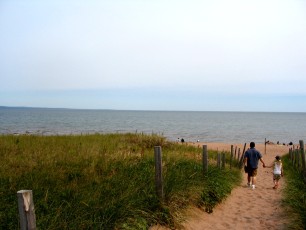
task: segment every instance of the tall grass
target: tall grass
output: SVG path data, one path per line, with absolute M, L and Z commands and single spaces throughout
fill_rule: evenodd
M 286 176 L 287 185 L 285 191 L 284 203 L 287 208 L 287 212 L 290 217 L 294 220 L 290 224 L 289 229 L 306 229 L 306 185 L 303 180 L 303 174 L 293 166 L 289 158 L 289 155 L 286 155 L 283 159 L 285 178 Z
M 0 229 L 18 229 L 19 220 L 16 194 L 18 190 L 27 189 L 33 190 L 37 228 L 43 229 L 145 229 L 155 224 L 161 224 L 175 229 L 184 218 L 184 210 L 190 206 L 199 206 L 210 213 L 214 206 L 228 195 L 233 187 L 241 182 L 241 174 L 238 168 L 219 170 L 214 165 L 209 165 L 208 174 L 203 177 L 201 161 L 201 149 L 189 146 L 168 142 L 162 137 L 155 135 L 129 134 L 114 134 L 98 135 L 62 136 L 14 136 L 10 135 L 0 136 Z M 154 180 L 155 175 L 153 149 L 156 145 L 162 146 L 163 156 L 163 170 L 165 198 L 161 202 L 156 194 Z M 210 157 L 215 158 L 215 152 L 209 152 Z

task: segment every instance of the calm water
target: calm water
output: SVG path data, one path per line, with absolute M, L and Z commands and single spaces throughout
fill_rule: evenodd
M 79 110 L 57 109 L 19 108 L 4 108 L 0 107 L 0 134 L 24 134 L 26 133 L 44 135 L 64 134 L 97 133 L 132 132 L 155 133 L 160 134 L 166 137 L 170 140 L 176 140 L 183 137 L 187 141 L 216 142 L 241 143 L 253 141 L 261 143 L 266 139 L 274 142 L 287 143 L 292 142 L 296 143 L 300 140 L 306 141 L 306 113 L 289 113 L 235 112 L 187 112 L 153 111 L 124 111 L 102 110 Z

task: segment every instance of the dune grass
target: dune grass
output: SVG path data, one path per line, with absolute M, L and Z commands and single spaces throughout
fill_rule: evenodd
M 109 134 L 103 135 L 94 135 L 62 136 L 30 136 L 24 135 L 18 136 L 8 135 L 0 136 L 0 229 L 18 229 L 19 221 L 17 202 L 17 191 L 24 189 L 32 190 L 35 204 L 36 222 L 38 229 L 146 229 L 155 224 L 164 225 L 176 229 L 184 218 L 184 211 L 191 206 L 198 206 L 209 212 L 230 193 L 233 187 L 239 184 L 242 178 L 239 169 L 226 167 L 222 170 L 216 168 L 215 163 L 209 165 L 208 174 L 204 176 L 202 172 L 201 156 L 202 150 L 195 147 L 169 142 L 163 137 L 155 135 L 129 134 Z M 162 146 L 163 176 L 165 197 L 161 201 L 157 196 L 155 191 L 154 146 Z M 216 152 L 209 152 L 210 162 L 216 159 Z
M 283 159 L 284 169 L 284 173 L 286 178 L 287 184 L 284 193 L 285 195 L 283 201 L 286 208 L 287 206 L 287 213 L 291 218 L 293 220 L 290 224 L 288 228 L 291 229 L 306 229 L 306 185 L 304 182 L 302 173 L 293 166 L 290 159 L 288 154 Z

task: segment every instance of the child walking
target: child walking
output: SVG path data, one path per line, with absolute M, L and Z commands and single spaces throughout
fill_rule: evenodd
M 273 179 L 274 185 L 273 189 L 277 189 L 279 185 L 279 181 L 280 179 L 283 175 L 283 167 L 280 157 L 281 156 L 277 156 L 276 155 L 275 160 L 270 166 L 264 166 L 267 168 L 272 168 L 273 166 Z

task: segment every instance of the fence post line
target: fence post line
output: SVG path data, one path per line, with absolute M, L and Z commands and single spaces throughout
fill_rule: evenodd
M 202 156 L 203 166 L 203 175 L 206 175 L 208 172 L 208 154 L 207 145 L 203 145 L 203 152 Z
M 33 195 L 32 190 L 21 190 L 17 192 L 18 203 L 18 207 L 20 219 L 20 229 L 23 230 L 35 230 L 36 228 L 36 219 L 34 205 L 33 199 Z
M 163 199 L 164 195 L 163 192 L 163 188 L 162 171 L 162 155 L 161 146 L 155 146 L 154 149 L 155 167 L 155 178 L 156 192 L 159 198 L 162 199 Z

